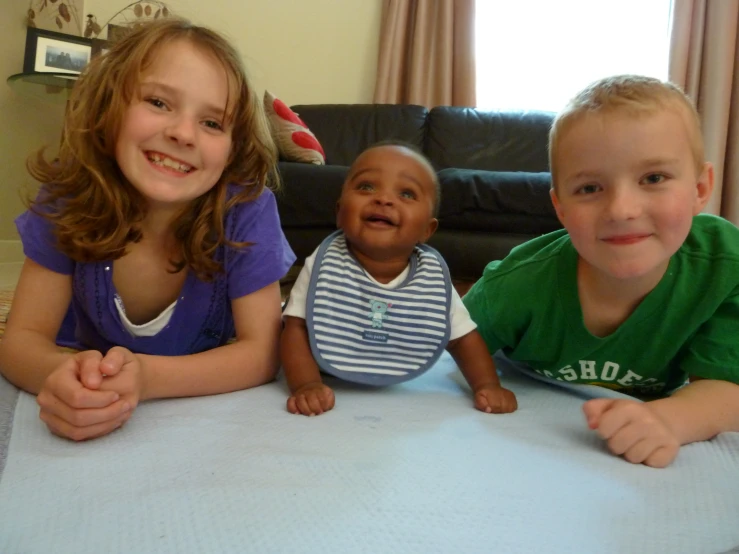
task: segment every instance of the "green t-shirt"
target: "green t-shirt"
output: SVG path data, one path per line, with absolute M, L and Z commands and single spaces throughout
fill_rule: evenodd
M 711 215 L 697 215 L 685 242 L 671 259 L 666 274 L 615 332 L 605 337 L 595 337 L 584 326 L 577 285 L 578 255 L 565 231 L 556 231 L 528 242 L 514 249 L 504 260 L 491 262 L 463 300 L 491 352 L 501 349 L 509 358 L 526 363 L 540 374 L 562 381 L 600 385 L 638 396 L 664 395 L 683 385 L 688 376 L 724 380 L 739 384 L 739 229 L 725 220 Z

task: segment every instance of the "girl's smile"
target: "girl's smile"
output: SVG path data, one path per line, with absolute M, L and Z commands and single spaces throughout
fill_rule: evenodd
M 195 168 L 187 163 L 165 155 L 158 152 L 146 152 L 145 154 L 147 158 L 155 167 L 174 170 L 175 173 L 184 174 L 188 174 L 195 170 Z

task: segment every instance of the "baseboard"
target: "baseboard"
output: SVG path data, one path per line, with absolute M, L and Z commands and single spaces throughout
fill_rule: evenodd
M 24 256 L 21 241 L 19 240 L 0 240 L 0 263 L 18 263 L 23 262 Z

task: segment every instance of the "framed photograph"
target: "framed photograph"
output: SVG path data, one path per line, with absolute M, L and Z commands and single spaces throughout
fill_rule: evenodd
M 107 41 L 111 44 L 123 38 L 126 34 L 132 30 L 133 26 L 124 26 L 112 24 L 109 23 L 107 26 Z
M 32 27 L 27 27 L 27 33 L 23 72 L 42 72 L 65 73 L 73 75 L 79 74 L 89 62 L 91 57 L 92 43 L 90 39 Z
M 91 58 L 95 58 L 99 55 L 106 54 L 110 47 L 109 41 L 103 39 L 93 38 L 91 46 Z

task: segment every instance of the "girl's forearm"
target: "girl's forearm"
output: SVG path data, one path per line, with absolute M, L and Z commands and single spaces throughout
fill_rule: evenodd
M 0 372 L 9 381 L 16 386 L 32 394 L 38 394 L 48 375 L 73 355 L 61 351 L 57 345 L 42 334 L 31 330 L 8 329 L 0 344 Z
M 671 397 L 649 402 L 650 407 L 670 428 L 681 444 L 686 444 L 709 439 L 720 433 L 732 431 L 739 432 L 739 385 L 724 381 L 706 379 L 695 381 L 674 393 Z
M 272 350 L 265 350 L 264 345 L 248 340 L 243 340 L 196 354 L 181 356 L 161 356 L 137 354 L 142 364 L 143 382 L 142 400 L 158 398 L 202 396 L 231 392 L 259 386 L 273 380 L 278 368 L 277 344 Z

